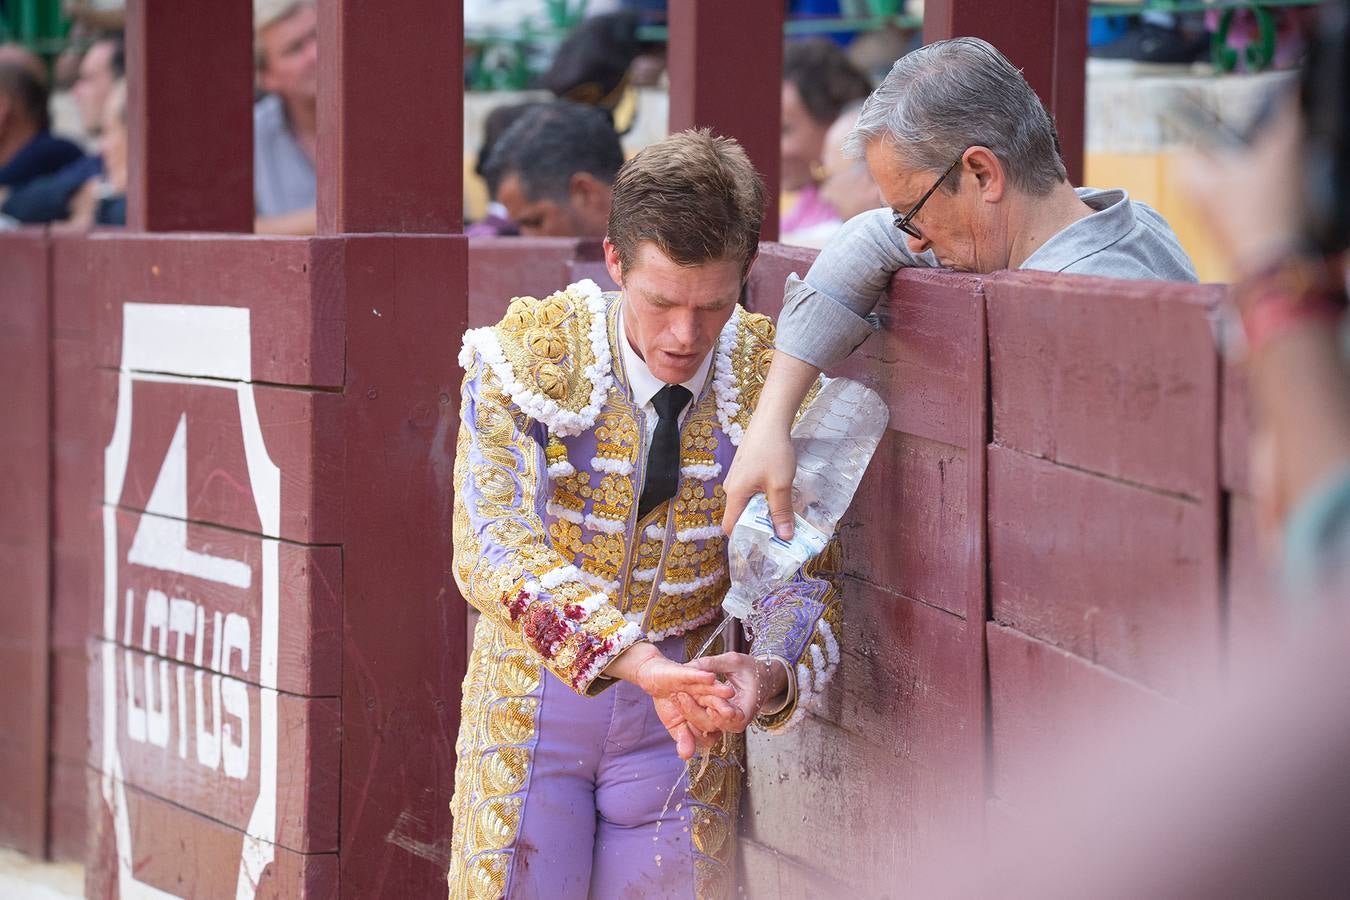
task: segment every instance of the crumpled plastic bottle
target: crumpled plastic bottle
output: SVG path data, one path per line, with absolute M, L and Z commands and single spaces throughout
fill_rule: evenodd
M 731 586 L 722 604 L 726 613 L 742 620 L 753 632 L 755 602 L 788 582 L 799 568 L 824 549 L 848 508 L 888 423 L 889 411 L 879 395 L 858 382 L 843 378 L 824 379 L 824 385 L 793 427 L 791 437 L 797 457 L 797 472 L 793 482 L 794 536 L 789 542 L 776 537 L 763 494 L 754 496 L 737 522 L 728 544 Z

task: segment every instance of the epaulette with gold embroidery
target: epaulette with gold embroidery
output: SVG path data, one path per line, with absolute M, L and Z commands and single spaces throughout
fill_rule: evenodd
M 613 380 L 604 295 L 589 278 L 545 298 L 520 297 L 513 299 L 499 325 L 467 331 L 459 359 L 467 369 L 476 353 L 495 374 L 510 400 L 525 414 L 544 425 L 553 436 L 576 436 L 594 425 Z

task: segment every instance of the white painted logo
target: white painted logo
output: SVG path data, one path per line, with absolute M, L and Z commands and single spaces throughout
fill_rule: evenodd
M 242 843 L 236 899 L 252 900 L 263 871 L 273 858 L 276 838 L 278 609 L 279 587 L 280 472 L 265 448 L 252 385 L 249 310 L 242 308 L 127 303 L 123 311 L 123 339 L 114 433 L 106 450 L 103 506 L 104 556 L 102 795 L 113 816 L 119 895 L 124 899 L 174 897 L 166 889 L 138 879 L 119 734 L 131 744 L 157 748 L 171 764 L 201 767 L 242 783 L 257 778 L 258 791 Z M 117 518 L 131 461 L 133 409 L 137 383 L 183 384 L 193 390 L 233 392 L 237 400 L 248 478 L 262 533 L 259 583 L 254 582 L 254 567 L 244 561 L 189 548 L 189 415 L 183 410 L 124 558 L 120 558 Z M 119 580 L 123 562 L 149 570 L 242 591 L 261 591 L 259 634 L 247 616 L 154 588 L 141 595 Z M 248 674 L 261 685 L 257 757 L 252 755 L 254 712 L 244 683 L 229 676 Z M 122 649 L 116 645 L 120 607 Z M 133 654 L 133 646 L 145 652 L 144 660 Z

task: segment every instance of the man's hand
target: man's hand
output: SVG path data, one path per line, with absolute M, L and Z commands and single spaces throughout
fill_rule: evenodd
M 656 712 L 675 742 L 679 756 L 687 761 L 698 749 L 712 746 L 721 737 L 715 723 L 730 714 L 729 699 L 734 695 L 734 686 L 718 681 L 716 673 L 677 663 L 664 656 L 656 646 L 647 642 L 640 642 L 627 649 L 606 668 L 605 675 L 634 683 L 652 698 Z M 716 718 L 707 711 L 710 705 L 719 711 Z
M 733 460 L 724 484 L 727 500 L 722 526 L 724 532 L 730 534 L 752 496 L 764 492 L 777 536 L 785 541 L 791 539 L 793 531 L 792 483 L 796 473 L 796 455 L 789 438 L 794 417 L 820 371 L 814 366 L 782 352 L 776 352 L 750 424 Z
M 688 664 L 708 672 L 726 676 L 727 682 L 735 691 L 729 701 L 707 710 L 712 719 L 711 723 L 722 731 L 743 732 L 765 708 L 771 708 L 771 704 L 787 690 L 787 672 L 783 665 L 771 660 L 760 660 L 746 654 L 731 652 L 692 661 Z M 688 715 L 697 715 L 691 700 L 680 699 L 681 709 Z

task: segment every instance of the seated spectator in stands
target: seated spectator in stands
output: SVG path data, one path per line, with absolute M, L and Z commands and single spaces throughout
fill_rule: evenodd
M 614 179 L 625 158 L 618 136 L 604 111 L 559 100 L 527 111 L 498 138 L 484 169 L 485 178 L 496 183 L 495 199 L 503 205 L 524 236 L 563 236 L 604 238 L 607 231 Z
M 84 156 L 82 151 L 74 142 L 50 134 L 49 89 L 40 61 L 26 50 L 13 46 L 0 47 L 0 195 L 7 195 L 39 177 L 53 173 Z
M 819 249 L 836 233 L 842 223 L 861 213 L 882 206 L 878 187 L 868 171 L 865 161 L 849 157 L 844 151 L 845 143 L 857 120 L 862 104 L 856 104 L 843 112 L 827 132 L 822 160 L 823 174 L 819 186 L 820 198 L 835 211 L 837 218 L 796 232 L 792 243 Z
M 78 77 L 72 89 L 84 128 L 89 135 L 98 139 L 99 153 L 83 157 L 51 174 L 42 176 L 11 192 L 0 207 L 0 211 L 21 223 L 40 224 L 82 218 L 72 214 L 74 197 L 88 184 L 84 202 L 92 212 L 94 204 L 88 200 L 97 186 L 106 184 L 104 162 L 101 155 L 104 125 L 109 121 L 108 109 L 113 88 L 120 83 L 124 70 L 124 52 L 120 36 L 105 36 L 89 47 L 79 63 Z M 124 132 L 121 113 L 113 119 Z M 99 224 L 125 224 L 118 220 Z
M 781 163 L 781 182 L 785 207 L 780 226 L 781 242 L 793 244 L 811 240 L 811 229 L 823 225 L 838 225 L 839 213 L 820 197 L 819 182 L 823 176 L 823 162 L 826 134 L 846 106 L 867 97 L 871 87 L 866 77 L 849 63 L 842 50 L 832 42 L 822 38 L 788 44 L 786 49 L 782 90 Z
M 479 150 L 474 170 L 487 186 L 489 201 L 484 218 L 467 226 L 464 232 L 470 236 L 514 236 L 519 234 L 519 228 L 511 219 L 505 207 L 494 199 L 497 192 L 499 179 L 495 176 L 489 177 L 487 163 L 500 136 L 527 111 L 536 107 L 548 105 L 548 101 L 528 101 L 520 103 L 496 107 L 488 114 L 484 126 L 484 137 Z
M 127 132 L 126 123 L 126 83 L 120 80 L 114 86 L 104 107 L 104 119 L 100 127 L 100 156 L 103 162 L 103 170 L 101 174 L 86 181 L 76 193 L 70 203 L 69 223 L 81 226 L 121 226 L 126 224 L 126 197 L 128 174 Z
M 266 93 L 254 108 L 255 230 L 259 233 L 288 234 L 309 234 L 315 231 L 317 111 L 317 15 L 313 0 L 254 0 L 255 58 L 258 88 Z
M 108 35 L 97 40 L 87 49 L 80 60 L 77 77 L 71 91 L 78 108 L 82 125 L 88 135 L 97 137 L 105 119 L 105 107 L 113 86 L 125 75 L 125 61 L 123 41 L 121 35 Z
M 790 276 L 777 334 L 775 356 L 759 405 L 726 482 L 728 504 L 724 527 L 733 525 L 753 493 L 764 492 L 781 537 L 792 534 L 791 486 L 796 466 L 789 436 L 793 416 L 819 371 L 837 365 L 880 326 L 873 310 L 898 268 L 937 267 L 983 273 L 1016 268 L 1123 278 L 1196 282 L 1195 270 L 1172 230 L 1158 213 L 1117 190 L 1075 189 L 1068 180 L 1052 119 L 1018 69 L 985 40 L 959 37 L 929 45 L 902 57 L 863 107 L 848 147 L 863 156 L 889 207 L 854 216 L 825 247 L 803 280 Z

